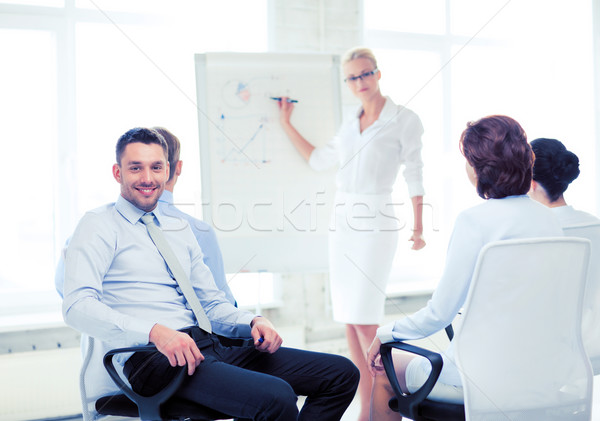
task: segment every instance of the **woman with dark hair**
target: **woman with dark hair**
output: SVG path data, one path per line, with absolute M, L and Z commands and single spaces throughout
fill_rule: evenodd
M 524 131 L 518 122 L 507 116 L 494 115 L 467 124 L 460 139 L 460 149 L 466 160 L 466 169 L 469 179 L 485 202 L 460 213 L 456 220 L 449 244 L 445 268 L 440 282 L 427 306 L 410 316 L 379 328 L 368 353 L 368 361 L 371 373 L 375 378 L 371 406 L 371 419 L 380 421 L 401 419 L 400 415 L 391 411 L 387 403 L 394 394 L 378 357 L 381 343 L 424 338 L 442 330 L 453 321 L 459 310 L 464 305 L 479 252 L 486 243 L 506 239 L 552 236 L 563 236 L 560 226 L 550 210 L 530 199 L 527 195 L 532 177 L 533 154 Z M 463 403 L 463 394 L 460 376 L 453 363 L 453 343 L 443 355 L 445 362 L 440 376 L 428 399 L 446 402 Z M 415 392 L 425 381 L 431 368 L 427 360 L 406 353 L 394 355 L 394 363 L 401 388 L 407 393 Z
M 581 212 L 576 211 L 571 207 L 567 205 L 563 195 L 570 183 L 578 177 L 580 173 L 579 166 L 579 159 L 574 153 L 570 151 L 559 141 L 555 139 L 543 138 L 537 138 L 530 143 L 535 155 L 535 160 L 533 172 L 533 180 L 530 193 L 532 198 L 551 208 L 556 208 L 567 207 L 556 212 L 557 216 L 561 219 L 565 217 L 581 217 L 598 219 L 589 214 L 581 215 L 575 215 Z
M 555 139 L 539 138 L 530 143 L 535 155 L 535 161 L 533 169 L 533 179 L 529 196 L 551 209 L 568 236 L 579 236 L 589 239 L 592 244 L 592 250 L 582 316 L 582 326 L 584 345 L 587 353 L 591 360 L 595 375 L 600 374 L 600 339 L 597 328 L 600 324 L 600 313 L 597 308 L 600 297 L 600 286 L 598 277 L 600 270 L 600 219 L 593 215 L 583 211 L 575 209 L 566 203 L 564 194 L 571 182 L 579 176 L 579 160 L 577 156 L 566 148 L 561 142 Z

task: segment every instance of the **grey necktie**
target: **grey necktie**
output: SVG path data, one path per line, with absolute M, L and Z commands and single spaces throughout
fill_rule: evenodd
M 170 269 L 186 300 L 189 304 L 198 322 L 199 327 L 208 333 L 212 333 L 211 324 L 189 280 L 178 259 L 166 239 L 162 230 L 158 227 L 154 221 L 154 215 L 151 213 L 142 215 L 141 220 L 146 226 L 149 234 L 156 247 Z

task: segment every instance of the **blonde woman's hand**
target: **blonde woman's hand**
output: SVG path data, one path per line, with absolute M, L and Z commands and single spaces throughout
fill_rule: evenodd
M 411 248 L 413 250 L 419 250 L 425 247 L 426 243 L 423 236 L 422 231 L 419 231 L 413 230 L 413 234 L 408 240 L 413 242 L 413 244 Z
M 290 124 L 290 119 L 295 105 L 291 102 L 287 101 L 288 97 L 282 97 L 278 102 L 278 107 L 280 111 L 280 121 L 282 125 Z

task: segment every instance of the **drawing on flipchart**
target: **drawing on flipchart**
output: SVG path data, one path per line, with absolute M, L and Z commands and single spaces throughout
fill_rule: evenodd
M 270 160 L 267 143 L 266 128 L 268 121 L 267 117 L 260 115 L 243 117 L 229 116 L 224 112 L 219 116 L 218 123 L 219 133 L 216 138 L 217 155 L 219 160 L 222 164 L 250 165 L 254 164 L 268 164 Z
M 219 244 L 227 258 L 225 264 L 228 272 L 267 270 L 284 273 L 327 269 L 327 236 L 329 224 L 329 211 L 335 191 L 335 168 L 321 172 L 313 171 L 288 138 L 280 123 L 278 101 L 271 99 L 285 96 L 295 99 L 293 115 L 294 124 L 303 135 L 317 146 L 325 145 L 335 134 L 341 115 L 339 61 L 336 56 L 324 54 L 250 53 L 215 53 L 195 54 L 201 177 L 202 215 L 214 228 L 219 238 Z M 302 259 L 289 250 L 302 250 Z
M 222 87 L 222 98 L 225 104 L 230 108 L 238 109 L 246 107 L 252 99 L 252 92 L 248 82 L 234 80 L 230 80 Z
M 281 130 L 278 123 L 278 112 L 270 99 L 274 88 L 281 84 L 281 78 L 274 76 L 255 77 L 247 81 L 235 80 L 229 80 L 225 82 L 220 90 L 221 102 L 216 111 L 217 133 L 215 137 L 217 157 L 220 163 L 241 165 L 268 164 L 272 162 L 273 150 L 273 134 Z M 276 90 L 279 95 L 286 90 Z

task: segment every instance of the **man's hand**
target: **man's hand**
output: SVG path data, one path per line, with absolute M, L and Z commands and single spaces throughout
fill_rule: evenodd
M 256 349 L 262 352 L 275 353 L 279 348 L 283 341 L 269 320 L 261 316 L 256 316 L 251 323 L 252 331 L 251 329 L 251 334 L 254 340 L 254 345 Z
M 159 351 L 167 357 L 171 367 L 188 365 L 188 374 L 192 375 L 197 367 L 204 359 L 204 357 L 191 337 L 185 333 L 174 330 L 159 324 L 155 324 L 151 330 L 149 336 L 150 342 L 154 343 Z
M 381 362 L 380 352 L 381 342 L 379 338 L 375 337 L 367 352 L 367 363 L 370 374 L 374 377 L 377 375 L 383 374 L 385 373 L 384 368 Z

